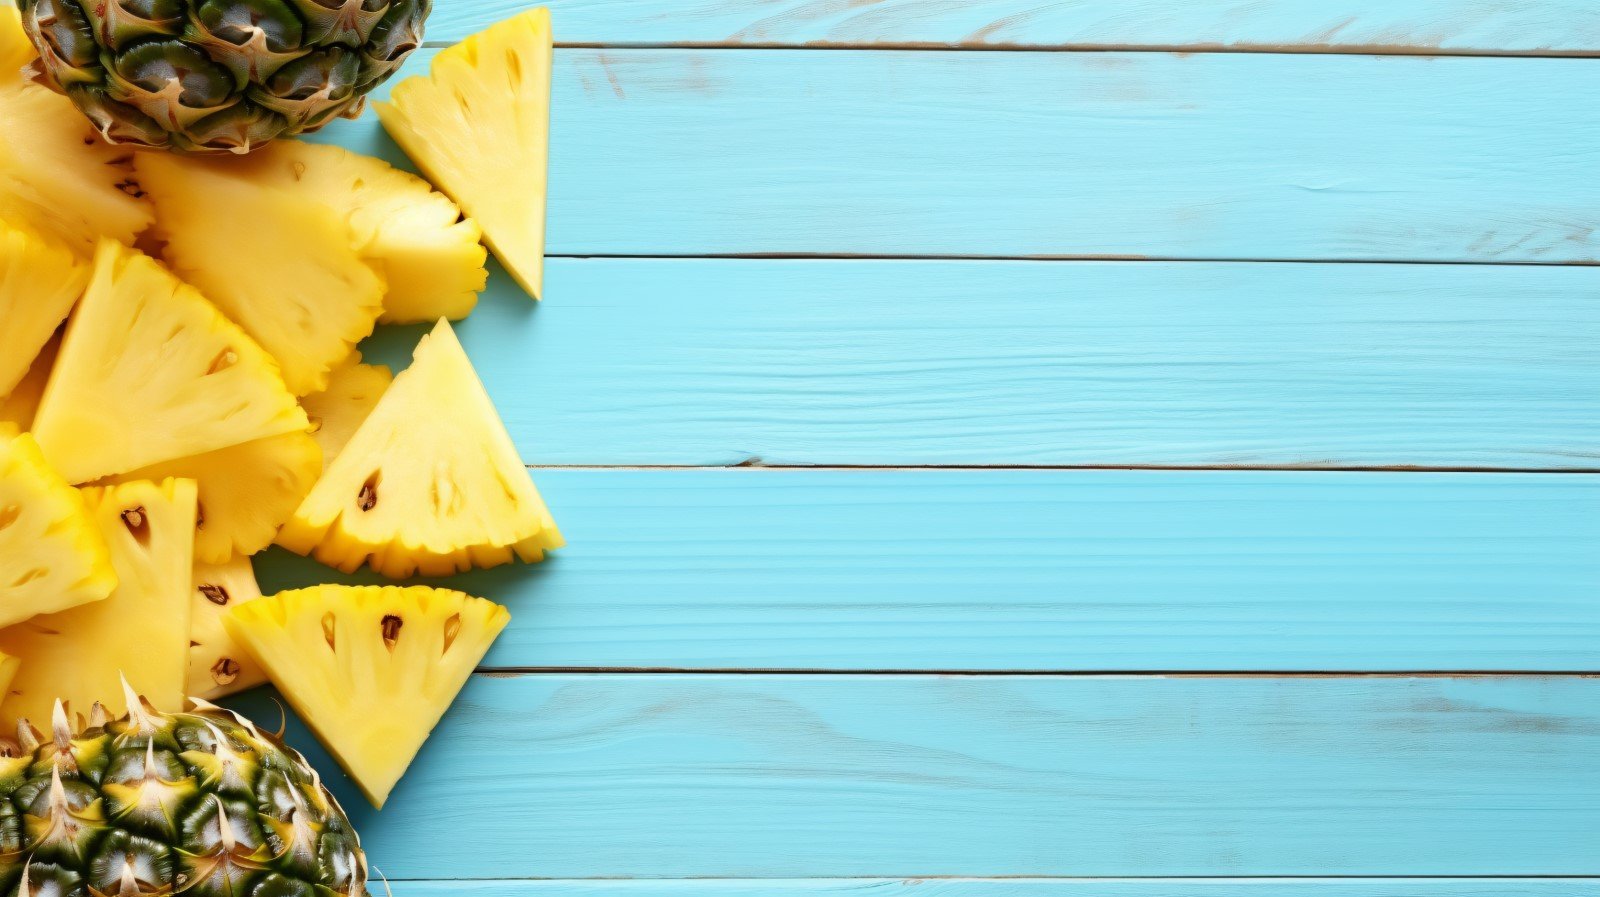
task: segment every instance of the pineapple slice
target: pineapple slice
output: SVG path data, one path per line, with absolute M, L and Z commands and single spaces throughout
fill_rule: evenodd
M 424 587 L 322 586 L 284 593 L 234 608 L 224 619 L 228 629 L 266 669 L 269 678 L 349 774 L 373 805 L 381 808 L 393 788 L 509 619 L 509 611 L 495 603 L 454 591 Z
M 0 425 L 9 423 L 22 431 L 30 430 L 41 399 L 58 354 L 61 337 L 59 331 L 46 344 L 35 359 L 28 372 L 5 399 L 0 400 Z
M 149 258 L 111 241 L 100 243 L 90 283 L 66 331 L 61 352 L 34 423 L 34 432 L 47 457 L 70 482 L 81 483 L 266 437 L 309 428 L 303 412 L 285 388 L 274 363 L 263 350 L 200 295 Z
M 331 372 L 328 390 L 305 397 L 301 402 L 311 422 L 314 437 L 321 448 L 324 465 L 330 464 L 374 409 L 394 378 L 388 367 L 361 363 L 359 351 L 342 366 Z
M 199 506 L 195 556 L 201 563 L 219 564 L 236 555 L 254 555 L 271 544 L 280 526 L 291 516 L 322 472 L 322 454 L 315 439 L 307 433 L 294 431 L 186 458 L 163 462 L 101 481 L 107 483 L 174 478 L 192 479 L 198 482 Z
M 226 630 L 223 618 L 231 608 L 262 597 L 249 557 L 236 557 L 223 564 L 213 565 L 202 563 L 195 565 L 191 597 L 190 648 L 186 691 L 189 696 L 211 701 L 263 684 L 267 681 L 266 673 Z
M 137 197 L 130 184 L 129 152 L 102 141 L 92 124 L 66 98 L 23 79 L 21 68 L 37 56 L 22 28 L 17 10 L 8 3 L 0 6 L 0 136 L 0 218 L 29 225 L 56 238 L 87 258 L 101 234 L 128 244 L 153 221 L 150 206 Z
M 0 627 L 14 625 L 39 614 L 53 613 L 107 598 L 118 582 L 107 543 L 94 522 L 82 496 L 49 467 L 33 438 L 0 424 Z
M 68 314 L 88 279 L 88 269 L 68 250 L 52 242 L 0 220 L 0 399 L 6 397 L 26 375 L 31 364 Z
M 517 282 L 535 298 L 541 298 L 544 255 L 552 44 L 549 11 L 539 7 L 502 22 L 438 54 L 427 77 L 410 77 L 393 88 L 390 101 L 374 104 L 383 127 L 425 175 L 482 226 L 488 244 Z
M 431 323 L 441 317 L 459 320 L 472 311 L 488 277 L 481 230 L 472 219 L 462 219 L 461 208 L 422 179 L 378 159 L 353 153 L 338 147 L 283 140 L 242 158 L 206 160 L 210 163 L 245 169 L 257 181 L 283 185 L 314 201 L 328 204 L 347 217 L 358 252 L 380 272 L 387 286 L 381 323 Z
M 507 563 L 515 557 L 534 562 L 564 542 L 451 326 L 442 320 L 417 347 L 412 366 L 395 377 L 394 382 L 279 535 L 279 544 L 350 573 L 365 563 L 384 576 L 441 575 Z
M 383 308 L 384 282 L 352 247 L 353 235 L 343 216 L 323 204 L 297 197 L 282 187 L 256 181 L 227 166 L 163 153 L 142 153 L 136 162 L 139 179 L 155 204 L 160 235 L 165 241 L 164 256 L 178 275 L 201 290 L 281 363 L 285 384 L 298 396 L 325 389 L 329 370 L 343 361 L 372 329 Z
M 188 658 L 193 532 L 197 490 L 191 481 L 169 480 L 161 484 L 142 482 L 82 490 L 93 520 L 108 543 L 119 583 L 108 599 L 30 620 L 0 631 L 0 652 L 21 660 L 21 666 L 0 708 L 7 720 L 28 719 L 37 723 L 51 719 L 53 704 L 59 697 L 79 713 L 87 713 L 96 701 L 117 715 L 125 711 L 122 676 L 161 712 L 181 711 Z

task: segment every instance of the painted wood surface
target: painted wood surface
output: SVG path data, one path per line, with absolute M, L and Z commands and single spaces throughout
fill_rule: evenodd
M 1186 263 L 556 259 L 549 265 L 545 301 L 536 308 L 503 276 L 459 329 L 526 461 L 536 465 L 1132 465 L 1600 469 L 1600 267 Z M 388 331 L 365 349 L 368 356 L 403 366 L 424 327 Z
M 1585 0 L 1283 0 L 1265 3 L 1247 0 L 859 0 L 551 0 L 474 0 L 439 4 L 427 30 L 430 41 L 454 41 L 518 11 L 541 4 L 552 8 L 559 42 L 610 45 L 681 43 L 724 45 L 785 45 L 826 46 L 925 45 L 972 47 L 1054 46 L 1061 47 L 1142 46 L 1347 52 L 1594 52 L 1600 49 L 1600 10 Z
M 477 878 L 946 876 L 1596 875 L 1600 869 L 1600 680 L 1589 678 L 1268 678 L 595 675 L 475 677 L 381 814 L 346 802 L 376 866 L 392 878 Z M 254 715 L 271 719 L 271 703 L 256 697 Z M 296 726 L 293 743 L 310 744 Z
M 1125 256 L 1230 259 L 1332 259 L 1509 262 L 1590 262 L 1600 244 L 1600 108 L 1570 99 L 1600 92 L 1600 67 L 1581 60 L 1231 54 L 890 52 L 771 50 L 574 50 L 556 52 L 548 244 L 552 255 L 842 254 L 883 256 Z M 372 116 L 331 128 L 327 138 L 359 149 L 393 153 Z M 406 71 L 421 71 L 435 50 L 415 53 Z
M 473 882 L 394 882 L 395 897 L 442 897 L 459 894 L 486 897 L 602 897 L 621 894 L 630 897 L 764 897 L 779 895 L 856 895 L 860 897 L 1592 897 L 1600 883 L 1597 879 L 1523 879 L 1391 879 L 1331 880 L 1275 879 L 1084 880 L 1060 879 L 948 879 L 718 880 L 618 880 L 599 881 L 505 880 Z
M 1541 475 L 1164 471 L 881 471 L 711 470 L 537 470 L 533 472 L 571 544 L 540 567 L 502 568 L 449 581 L 510 606 L 514 619 L 485 662 L 493 668 L 578 667 L 1073 670 L 1600 670 L 1600 477 Z M 268 590 L 325 581 L 331 571 L 280 553 L 260 565 Z

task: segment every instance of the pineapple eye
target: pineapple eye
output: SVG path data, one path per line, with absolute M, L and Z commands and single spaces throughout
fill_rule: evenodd
M 380 624 L 383 639 L 387 647 L 391 650 L 395 647 L 401 629 L 403 625 L 403 621 L 399 616 L 391 614 L 383 617 Z
M 122 523 L 140 544 L 147 544 L 149 539 L 148 514 L 143 506 L 122 511 L 120 515 Z
M 241 669 L 240 665 L 232 659 L 224 657 L 211 667 L 210 672 L 215 682 L 221 686 L 226 686 L 231 684 L 237 679 Z
M 360 510 L 364 512 L 372 510 L 378 502 L 377 487 L 380 481 L 380 472 L 375 472 L 365 481 L 357 496 L 357 504 Z
M 328 646 L 331 650 L 336 650 L 335 625 L 335 618 L 333 613 L 329 612 L 322 617 L 321 624 L 326 642 Z
M 216 374 L 229 368 L 238 363 L 239 357 L 236 351 L 231 348 L 227 348 L 220 352 L 212 361 L 207 371 L 208 375 Z
M 455 614 L 446 620 L 444 628 L 444 638 L 443 653 L 448 653 L 461 629 L 461 618 L 459 614 Z
M 230 596 L 225 587 L 211 584 L 203 584 L 199 586 L 199 590 L 204 597 L 211 602 L 219 606 L 226 606 L 230 600 Z

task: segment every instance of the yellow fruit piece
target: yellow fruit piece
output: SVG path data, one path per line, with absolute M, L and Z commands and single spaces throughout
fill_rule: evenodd
M 429 76 L 410 77 L 394 87 L 389 101 L 374 104 L 383 127 L 427 177 L 480 224 L 490 247 L 516 281 L 535 298 L 541 298 L 545 235 L 552 41 L 548 9 L 536 8 L 495 25 L 436 55 Z
M 32 362 L 66 317 L 82 292 L 88 278 L 88 268 L 71 252 L 58 244 L 0 220 L 0 398 L 7 396 L 25 376 Z
M 98 248 L 91 281 L 68 326 L 61 351 L 34 423 L 34 432 L 47 458 L 70 482 L 81 483 L 288 432 L 309 429 L 304 413 L 285 388 L 273 359 L 202 296 L 148 257 L 106 240 Z
M 262 597 L 249 557 L 238 557 L 221 564 L 195 564 L 191 596 L 190 647 L 186 692 L 189 696 L 211 701 L 263 684 L 267 681 L 265 670 L 227 633 L 223 618 L 231 608 Z
M 488 277 L 481 230 L 473 219 L 463 219 L 460 207 L 422 179 L 374 157 L 360 155 L 335 146 L 280 140 L 244 157 L 206 159 L 200 163 L 227 167 L 258 183 L 278 185 L 307 200 L 326 204 L 346 217 L 356 250 L 382 275 L 386 285 L 382 323 L 432 322 L 441 317 L 460 320 L 473 309 Z
M 165 240 L 164 256 L 181 279 L 195 285 L 279 361 L 286 385 L 298 396 L 325 389 L 329 370 L 346 359 L 357 342 L 369 335 L 383 309 L 384 281 L 353 249 L 353 235 L 345 217 L 327 206 L 298 197 L 284 187 L 251 179 L 244 168 L 164 153 L 139 153 L 137 175 L 156 207 L 159 236 Z
M 324 465 L 331 464 L 378 403 L 394 378 L 387 366 L 362 364 L 357 352 L 345 364 L 331 372 L 327 390 L 307 396 L 301 401 L 311 423 L 313 435 L 321 449 Z
M 367 587 L 323 586 L 283 593 L 237 607 L 226 616 L 227 629 L 259 660 L 273 683 L 355 781 L 374 806 L 381 807 L 428 736 L 511 617 L 505 607 L 455 591 L 420 587 Z
M 0 399 L 0 424 L 10 424 L 22 431 L 30 430 L 59 351 L 60 337 L 59 332 L 46 343 L 35 359 L 28 372 L 5 399 Z
M 19 13 L 11 4 L 0 5 L 0 219 L 26 224 L 57 239 L 87 258 L 100 235 L 128 243 L 153 220 L 149 206 L 131 193 L 129 151 L 105 143 L 88 120 L 66 98 L 23 79 L 21 68 L 37 56 L 21 27 Z
M 541 560 L 545 551 L 562 546 L 562 539 L 492 403 L 449 324 L 443 321 L 416 348 L 413 364 L 400 374 L 279 535 L 279 544 L 350 573 L 365 563 L 384 576 L 439 575 L 508 563 L 516 556 L 527 562 Z
M 0 423 L 0 628 L 35 617 L 106 599 L 118 582 L 105 537 L 100 533 L 81 494 L 49 467 L 33 438 Z
M 192 481 L 170 480 L 160 484 L 142 482 L 83 490 L 92 518 L 108 544 L 119 584 L 107 599 L 27 621 L 0 631 L 0 651 L 22 662 L 0 709 L 7 722 L 25 718 L 43 727 L 50 720 L 54 701 L 61 698 L 77 714 L 87 714 L 96 701 L 117 715 L 125 711 L 122 676 L 161 712 L 181 711 L 188 660 L 193 531 L 197 492 Z
M 291 516 L 322 472 L 322 455 L 316 441 L 309 434 L 295 431 L 194 456 L 160 463 L 101 481 L 111 483 L 172 478 L 192 479 L 198 483 L 199 508 L 195 555 L 201 563 L 219 564 L 236 555 L 254 555 L 271 544 L 280 526 Z

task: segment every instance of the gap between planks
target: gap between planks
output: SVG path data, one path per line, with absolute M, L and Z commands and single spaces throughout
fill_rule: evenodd
M 1101 464 L 1065 465 L 985 465 L 981 464 L 907 465 L 768 464 L 758 458 L 752 457 L 730 464 L 682 465 L 560 465 L 552 464 L 526 465 L 529 470 L 607 470 L 630 471 L 715 470 L 826 471 L 1016 471 L 1087 470 L 1167 472 L 1172 471 L 1339 473 L 1461 473 L 1587 475 L 1600 474 L 1600 467 L 1558 468 L 1476 467 L 1432 467 L 1408 465 L 1370 466 L 1274 465 L 1127 465 Z
M 1533 260 L 1509 261 L 1433 259 L 1297 258 L 1252 258 L 1217 256 L 1173 256 L 1083 253 L 1075 254 L 1012 255 L 956 254 L 901 255 L 810 252 L 758 252 L 754 253 L 557 253 L 547 254 L 546 259 L 607 260 L 698 260 L 932 262 L 1141 263 L 1216 264 L 1339 265 L 1365 265 L 1519 267 L 1551 268 L 1600 266 L 1600 260 L 1539 261 Z
M 814 676 L 837 677 L 878 676 L 916 678 L 933 677 L 1027 677 L 1129 679 L 1146 678 L 1188 679 L 1383 679 L 1600 678 L 1600 670 L 1444 670 L 1386 671 L 1222 670 L 976 670 L 771 668 L 596 667 L 484 667 L 475 670 L 475 675 L 504 679 L 549 675 L 675 675 L 718 676 Z

